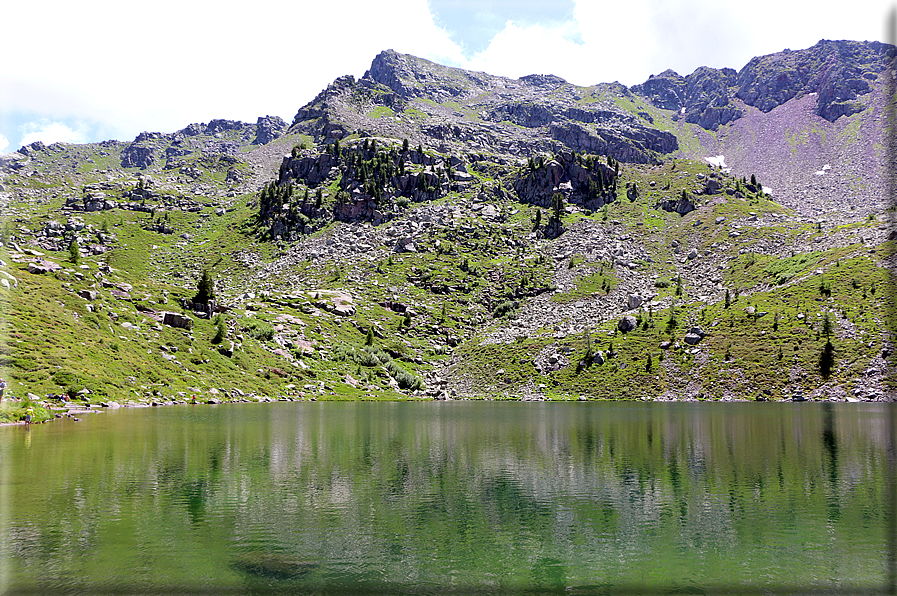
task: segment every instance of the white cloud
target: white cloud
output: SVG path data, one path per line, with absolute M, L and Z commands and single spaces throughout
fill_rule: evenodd
M 4 135 L 0 134 L 0 153 L 2 153 L 6 152 L 6 149 L 9 145 L 9 141 Z
M 82 143 L 88 141 L 83 132 L 77 131 L 62 123 L 42 119 L 38 121 L 26 123 L 22 128 L 23 137 L 21 142 L 22 146 L 30 144 L 37 141 L 41 141 L 45 144 L 51 144 L 56 142 L 69 143 Z
M 193 122 L 224 118 L 252 121 L 269 113 L 288 119 L 339 75 L 362 75 L 377 52 L 390 48 L 443 63 L 514 77 L 535 73 L 555 74 L 581 86 L 618 80 L 630 86 L 669 67 L 687 75 L 700 65 L 740 68 L 754 55 L 810 46 L 821 38 L 881 39 L 886 6 L 878 0 L 854 0 L 850 11 L 837 13 L 770 0 L 739 4 L 692 0 L 627 0 L 617 3 L 576 0 L 574 12 L 560 24 L 525 24 L 510 20 L 483 52 L 468 56 L 435 21 L 426 0 L 294 2 L 255 0 L 249 15 L 244 8 L 228 9 L 210 0 L 162 0 L 139 6 L 114 0 L 48 1 L 42 3 L 14 1 L 3 14 L 9 23 L 40 23 L 40 41 L 36 44 L 32 28 L 15 26 L 4 33 L 5 48 L 30 48 L 5 62 L 0 74 L 0 112 L 36 113 L 56 122 L 90 121 L 95 132 L 128 141 L 142 130 L 170 132 Z
M 297 110 L 341 74 L 363 75 L 376 53 L 389 48 L 443 62 L 461 62 L 462 53 L 446 32 L 436 25 L 425 0 L 398 0 L 394 2 L 365 2 L 342 0 L 314 3 L 255 0 L 250 18 L 241 10 L 228 10 L 212 1 L 161 0 L 140 7 L 109 0 L 86 0 L 76 6 L 61 0 L 48 0 L 48 4 L 16 3 L 9 22 L 41 22 L 41 44 L 34 44 L 26 27 L 12 32 L 6 46 L 31 48 L 6 65 L 0 75 L 0 105 L 11 111 L 37 111 L 57 120 L 69 117 L 107 123 L 126 141 L 142 130 L 173 131 L 192 122 L 223 118 L 251 121 L 270 113 L 290 120 Z

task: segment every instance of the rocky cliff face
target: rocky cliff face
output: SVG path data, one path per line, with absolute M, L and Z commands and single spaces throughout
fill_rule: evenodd
M 342 77 L 296 113 L 291 130 L 310 134 L 326 142 L 352 134 L 405 138 L 428 147 L 468 151 L 486 150 L 510 156 L 540 152 L 569 150 L 604 153 L 620 160 L 651 164 L 679 147 L 675 135 L 655 128 L 643 118 L 619 107 L 615 98 L 631 95 L 627 89 L 619 85 L 603 85 L 590 88 L 577 87 L 556 76 L 536 75 L 512 79 L 441 66 L 419 58 L 386 51 L 378 55 L 362 78 Z
M 714 130 L 741 117 L 743 113 L 733 100 L 737 99 L 766 113 L 790 100 L 811 93 L 818 95 L 815 113 L 833 123 L 840 116 L 861 112 L 865 106 L 857 99 L 871 91 L 870 83 L 878 79 L 895 57 L 895 47 L 877 42 L 833 41 L 823 40 L 810 48 L 798 51 L 789 50 L 754 58 L 737 73 L 730 68 L 718 69 L 702 67 L 685 78 L 670 70 L 649 78 L 644 84 L 633 86 L 632 91 L 648 99 L 654 106 L 668 110 L 680 110 L 686 122 L 695 123 L 708 130 Z
M 787 50 L 774 54 L 754 58 L 738 73 L 736 97 L 766 113 L 793 98 L 797 98 L 810 93 L 818 93 L 815 113 L 831 122 L 843 115 L 849 115 L 864 110 L 864 104 L 855 100 L 871 91 L 870 83 L 876 80 L 896 56 L 894 46 L 877 42 L 831 41 L 823 40 L 809 49 L 798 51 Z
M 657 107 L 667 110 L 676 110 L 686 122 L 698 124 L 707 130 L 715 130 L 720 126 L 740 116 L 740 110 L 732 104 L 731 99 L 737 73 L 731 69 L 717 69 L 701 67 L 685 78 L 670 69 L 658 75 L 650 77 L 645 83 L 633 87 L 632 92 L 644 97 Z

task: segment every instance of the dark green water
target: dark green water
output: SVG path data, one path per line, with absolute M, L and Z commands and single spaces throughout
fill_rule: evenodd
M 894 465 L 889 462 L 894 404 L 544 403 L 451 402 L 447 403 L 280 403 L 122 410 L 31 428 L 0 428 L 0 591 L 11 593 L 447 593 L 670 594 L 802 592 L 891 593 Z

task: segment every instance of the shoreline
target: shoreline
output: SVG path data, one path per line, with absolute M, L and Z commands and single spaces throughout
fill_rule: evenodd
M 672 400 L 656 399 L 614 400 L 573 398 L 563 399 L 525 399 L 460 397 L 456 399 L 437 400 L 433 399 L 327 399 L 332 396 L 324 396 L 325 399 L 297 397 L 247 399 L 243 398 L 226 400 L 214 398 L 202 401 L 162 401 L 117 403 L 113 401 L 88 404 L 74 404 L 69 407 L 53 407 L 43 408 L 53 416 L 27 424 L 24 420 L 8 422 L 0 422 L 0 427 L 37 425 L 67 418 L 77 421 L 82 421 L 75 415 L 91 415 L 124 408 L 132 408 L 136 409 L 190 405 L 196 406 L 209 405 L 268 403 L 281 403 L 292 402 L 297 403 L 350 401 L 351 402 L 367 402 L 380 401 L 394 403 L 427 402 L 434 401 L 469 401 L 540 402 L 613 402 L 630 401 L 636 403 L 696 403 L 702 401 L 712 403 L 868 403 L 897 403 L 887 400 L 865 400 L 853 397 L 821 399 L 810 397 L 799 399 L 790 398 L 778 400 L 756 400 L 738 399 L 716 400 Z

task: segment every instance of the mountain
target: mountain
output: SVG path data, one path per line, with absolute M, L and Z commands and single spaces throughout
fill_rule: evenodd
M 378 54 L 362 78 L 340 77 L 296 113 L 291 123 L 268 115 L 253 124 L 216 119 L 171 133 L 142 133 L 132 141 L 78 145 L 34 143 L 0 159 L 1 305 L 7 318 L 0 363 L 13 395 L 67 393 L 90 402 L 173 403 L 192 400 L 315 399 L 454 399 L 466 397 L 541 399 L 889 399 L 895 319 L 890 300 L 894 238 L 887 224 L 885 119 L 895 47 L 875 42 L 822 41 L 810 48 L 754 58 L 739 71 L 702 67 L 685 77 L 668 69 L 631 88 L 615 83 L 578 87 L 550 74 L 513 79 L 448 67 L 389 50 Z

